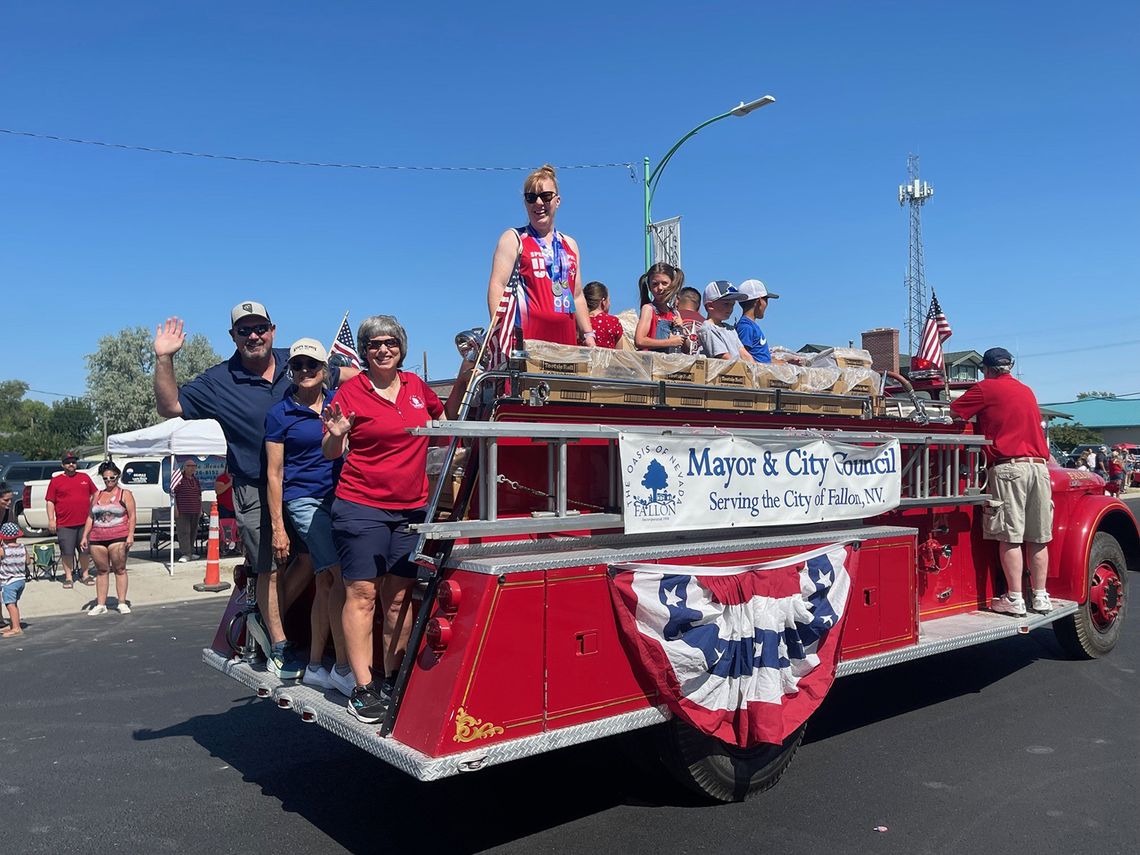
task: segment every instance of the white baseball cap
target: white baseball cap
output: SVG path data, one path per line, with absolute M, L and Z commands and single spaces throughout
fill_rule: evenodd
M 231 326 L 235 325 L 242 319 L 249 316 L 257 316 L 264 317 L 267 321 L 271 320 L 270 315 L 262 303 L 254 301 L 243 301 L 232 308 L 231 313 Z
M 303 356 L 308 357 L 318 362 L 327 364 L 328 360 L 328 355 L 326 350 L 320 342 L 311 338 L 302 338 L 292 344 L 289 351 L 289 358 L 290 360 L 297 356 Z
M 727 280 L 715 280 L 707 284 L 704 291 L 704 301 L 706 305 L 711 302 L 722 300 L 730 300 L 735 302 L 739 302 L 747 299 L 739 290 L 737 287 Z
M 749 279 L 742 282 L 738 287 L 740 292 L 744 294 L 747 300 L 755 300 L 763 297 L 772 298 L 779 298 L 779 294 L 768 291 L 765 285 L 761 280 L 755 279 Z

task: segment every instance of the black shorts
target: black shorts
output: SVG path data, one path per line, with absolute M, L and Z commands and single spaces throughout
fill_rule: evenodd
M 419 538 L 418 534 L 409 529 L 409 525 L 423 522 L 427 516 L 424 508 L 408 510 L 385 510 L 336 498 L 332 507 L 332 531 L 344 581 L 372 580 L 387 574 L 408 578 L 416 578 L 418 568 L 411 559 Z

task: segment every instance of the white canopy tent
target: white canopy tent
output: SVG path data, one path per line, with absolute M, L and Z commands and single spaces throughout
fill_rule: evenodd
M 107 453 L 112 454 L 131 454 L 143 456 L 169 456 L 172 474 L 175 469 L 175 455 L 211 455 L 224 456 L 228 448 L 220 425 L 215 420 L 185 420 L 179 417 L 170 419 L 162 423 L 134 431 L 111 435 L 107 438 Z M 171 494 L 170 533 L 170 561 L 168 570 L 172 575 L 174 566 L 175 516 L 173 509 L 174 499 Z

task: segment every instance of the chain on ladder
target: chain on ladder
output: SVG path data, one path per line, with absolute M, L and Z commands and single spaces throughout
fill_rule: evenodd
M 512 489 L 546 499 L 555 499 L 556 497 L 544 491 L 522 484 L 499 473 L 497 477 L 497 483 L 506 485 Z M 572 499 L 568 497 L 566 503 L 601 512 L 607 511 L 605 507 L 577 500 Z

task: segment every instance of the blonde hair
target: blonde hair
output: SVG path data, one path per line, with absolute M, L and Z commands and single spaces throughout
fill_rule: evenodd
M 555 192 L 558 193 L 559 189 L 555 167 L 549 164 L 545 164 L 529 174 L 524 181 L 523 188 L 523 192 L 534 192 L 534 189 L 543 179 L 551 181 L 554 185 Z
M 649 280 L 655 274 L 663 274 L 670 278 L 671 285 L 666 295 L 666 301 L 670 306 L 675 303 L 678 293 L 684 286 L 684 274 L 681 268 L 673 266 L 664 262 L 658 262 L 651 266 L 647 272 L 640 277 L 638 284 L 640 300 L 640 305 L 645 305 L 652 302 L 653 298 L 649 288 Z

